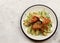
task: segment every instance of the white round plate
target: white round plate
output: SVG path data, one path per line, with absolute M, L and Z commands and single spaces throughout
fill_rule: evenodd
M 21 29 L 25 35 L 26 36 L 30 39 L 32 40 L 39 41 L 45 40 L 51 38 L 49 37 L 54 36 L 52 35 L 56 32 L 58 24 L 58 20 L 56 15 L 54 11 L 49 7 L 45 5 L 38 4 L 36 5 L 31 6 L 24 11 L 21 17 L 20 22 Z M 49 11 L 49 15 L 51 19 L 52 23 L 52 29 L 51 27 L 52 31 L 52 32 L 46 36 L 38 35 L 40 36 L 34 36 L 30 34 L 27 33 L 27 29 L 23 24 L 23 19 L 24 21 L 30 11 L 39 11 L 43 10 L 44 8 L 48 13 Z

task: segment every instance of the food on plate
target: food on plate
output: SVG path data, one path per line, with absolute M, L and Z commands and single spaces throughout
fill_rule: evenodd
M 41 35 L 45 36 L 49 34 L 47 33 L 51 33 L 52 22 L 50 17 L 48 13 L 45 11 L 38 11 L 36 12 L 29 12 L 27 18 L 24 20 L 23 25 L 29 29 L 27 29 L 27 33 L 28 33 L 32 35 L 36 35 L 35 36 Z

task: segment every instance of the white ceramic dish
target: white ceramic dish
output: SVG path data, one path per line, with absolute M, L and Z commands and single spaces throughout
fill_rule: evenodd
M 21 17 L 20 23 L 21 27 L 22 30 L 25 35 L 30 39 L 38 41 L 49 39 L 52 35 L 56 32 L 58 24 L 58 20 L 56 15 L 54 11 L 50 8 L 47 6 L 38 4 L 36 5 L 31 6 L 24 11 Z M 50 17 L 52 22 L 52 26 L 51 30 L 52 28 L 52 32 L 46 36 L 38 35 L 40 36 L 34 36 L 30 34 L 27 33 L 27 29 L 23 24 L 23 20 L 25 20 L 25 18 L 26 18 L 28 13 L 31 11 L 39 11 L 43 10 L 44 9 L 48 12 L 49 12 Z

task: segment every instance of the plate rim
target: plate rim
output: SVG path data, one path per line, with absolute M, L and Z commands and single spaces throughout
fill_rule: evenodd
M 33 41 L 44 41 L 50 38 L 54 35 L 57 30 L 58 26 L 58 19 L 56 13 L 49 7 L 45 5 L 41 4 L 36 4 L 34 5 L 33 5 L 27 8 L 22 14 L 20 20 L 20 27 L 22 31 L 26 37 Z M 56 20 L 56 26 L 55 30 L 51 36 L 47 37 L 47 38 L 42 40 L 38 40 L 31 38 L 25 34 L 24 30 L 22 28 L 22 19 L 25 12 L 30 8 L 34 7 L 35 6 L 43 6 L 49 9 L 54 13 Z

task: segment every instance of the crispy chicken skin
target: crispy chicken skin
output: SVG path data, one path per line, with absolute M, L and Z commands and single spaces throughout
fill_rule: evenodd
M 43 19 L 42 23 L 45 25 L 51 22 L 52 21 L 48 18 L 43 17 Z
M 29 20 L 29 23 L 34 23 L 38 21 L 40 19 L 38 17 L 34 16 L 30 18 L 32 19 Z
M 32 25 L 32 29 L 37 30 L 39 30 L 42 26 L 41 22 L 39 21 L 37 22 Z
M 50 19 L 43 17 L 43 19 L 42 23 L 39 21 L 35 22 L 32 26 L 32 29 L 37 30 L 44 30 L 44 27 L 47 31 L 48 29 L 47 25 L 50 21 Z

